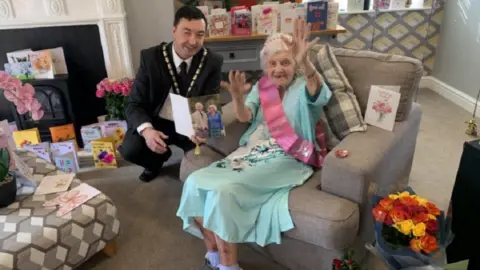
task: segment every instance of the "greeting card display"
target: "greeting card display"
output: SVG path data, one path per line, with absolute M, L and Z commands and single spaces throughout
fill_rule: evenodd
M 78 150 L 78 147 L 76 143 L 76 138 L 75 129 L 73 124 L 69 124 L 65 125 L 52 127 L 49 128 L 51 134 L 52 140 L 52 142 L 57 142 L 74 141 L 75 143 L 75 150 L 79 151 Z
M 279 17 L 278 15 L 279 13 L 278 7 L 274 5 L 264 5 L 260 8 L 261 10 L 259 16 L 258 14 L 257 27 L 257 33 L 260 34 L 266 35 L 270 35 L 277 32 L 278 29 Z
M 17 148 L 22 148 L 26 145 L 33 145 L 41 143 L 41 141 L 40 134 L 38 128 L 34 128 L 32 129 L 17 131 L 12 132 L 13 139 Z
M 35 78 L 40 79 L 53 79 L 54 77 L 54 66 L 53 64 L 51 52 L 47 50 L 48 51 L 42 51 L 34 52 L 30 54 L 30 60 L 32 64 L 35 75 Z
M 58 207 L 57 216 L 63 216 L 69 213 L 76 208 L 96 196 L 100 194 L 101 192 L 93 187 L 85 183 L 83 183 L 69 191 L 64 193 L 52 200 L 48 201 L 43 204 L 44 207 Z
M 35 73 L 31 62 L 20 62 L 16 63 L 5 63 L 4 66 L 6 72 L 10 75 L 21 80 L 28 80 L 35 79 Z
M 28 166 L 18 155 L 17 153 L 13 151 L 12 156 L 14 160 L 16 168 L 18 172 L 24 179 L 22 179 L 23 184 L 26 184 L 30 186 L 36 186 L 36 181 L 33 174 L 33 169 Z
M 122 144 L 127 130 L 128 129 L 126 121 L 106 121 L 102 123 L 101 122 L 102 136 L 105 138 L 110 137 L 108 138 L 113 138 L 116 147 L 117 146 L 121 144 Z
M 173 116 L 176 132 L 185 136 L 189 137 L 196 135 L 204 138 L 225 136 L 225 131 L 220 102 L 220 97 L 218 94 L 214 95 L 201 96 L 197 97 L 186 98 L 182 96 L 174 94 L 170 94 Z M 186 121 L 186 119 L 190 119 L 190 121 Z
M 206 18 L 209 16 L 209 6 L 197 6 L 198 9 L 202 11 L 202 12 Z
M 229 35 L 230 33 L 230 19 L 228 13 L 213 14 L 213 11 L 212 14 L 208 16 L 208 26 L 209 36 L 212 37 L 222 36 Z
M 319 1 L 315 2 L 308 2 L 307 5 L 307 22 L 311 24 L 312 30 L 313 31 L 324 30 L 327 28 L 328 8 L 328 2 L 326 1 Z
M 24 49 L 26 50 L 22 50 L 6 53 L 7 57 L 8 63 L 13 64 L 13 63 L 30 62 L 30 55 L 33 51 L 30 49 Z
M 392 131 L 394 126 L 395 122 L 396 115 L 400 101 L 400 92 L 399 94 L 400 86 L 378 86 L 372 85 L 370 91 L 367 107 L 365 114 L 365 123 L 387 130 Z
M 93 124 L 91 125 L 82 127 L 81 130 L 81 135 L 84 146 L 84 151 L 88 152 L 92 152 L 92 150 L 91 141 L 100 139 L 103 137 L 102 133 L 102 129 L 100 125 L 98 124 Z
M 72 181 L 73 181 L 75 175 L 73 174 L 58 174 L 60 175 L 45 176 L 40 183 L 37 188 L 35 192 L 35 195 L 44 195 L 54 193 L 64 192 L 67 191 L 70 186 Z
M 28 145 L 24 146 L 24 148 L 25 150 L 33 153 L 40 158 L 48 162 L 49 163 L 53 163 L 51 157 L 50 147 L 50 143 L 48 142 L 44 142 L 39 144 L 33 145 Z
M 110 137 L 108 138 L 104 138 L 97 140 L 91 141 L 94 163 L 96 168 L 117 168 L 116 150 L 115 140 Z
M 77 154 L 75 150 L 75 144 L 73 141 L 67 142 L 51 143 L 51 150 L 54 162 L 56 167 L 61 170 L 67 173 L 75 173 L 79 171 L 79 167 Z
M 244 6 L 238 6 L 236 7 L 232 7 L 230 11 L 231 17 L 230 16 L 231 26 L 231 34 L 234 35 L 251 35 L 252 33 L 251 26 L 252 28 L 251 16 L 251 12 Z

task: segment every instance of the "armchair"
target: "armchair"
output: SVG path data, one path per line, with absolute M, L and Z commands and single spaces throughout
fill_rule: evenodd
M 332 259 L 341 257 L 347 248 L 353 248 L 356 252 L 358 261 L 362 259 L 366 252 L 364 244 L 373 240 L 372 218 L 370 210 L 369 199 L 378 186 L 385 187 L 384 192 L 389 192 L 405 186 L 408 182 L 415 150 L 416 140 L 422 115 L 420 106 L 412 101 L 423 73 L 422 63 L 418 60 L 401 56 L 395 56 L 366 51 L 358 51 L 335 48 L 334 52 L 353 88 L 364 112 L 368 98 L 369 86 L 373 84 L 386 85 L 402 85 L 403 92 L 407 89 L 406 95 L 402 95 L 407 101 L 406 111 L 402 112 L 402 116 L 396 123 L 392 133 L 369 125 L 367 132 L 349 134 L 327 156 L 323 168 L 315 173 L 305 184 L 292 190 L 289 199 L 289 207 L 295 226 L 293 230 L 284 233 L 282 245 L 271 245 L 263 248 L 251 246 L 289 269 L 331 269 Z M 227 137 L 219 139 L 212 139 L 203 147 L 205 152 L 200 156 L 196 156 L 191 153 L 187 154 L 182 161 L 180 178 L 183 182 L 191 172 L 226 156 L 237 148 L 239 139 L 248 125 L 236 122 L 231 103 L 223 107 L 225 117 Z M 336 149 L 347 149 L 351 155 L 344 159 L 340 159 L 335 156 Z

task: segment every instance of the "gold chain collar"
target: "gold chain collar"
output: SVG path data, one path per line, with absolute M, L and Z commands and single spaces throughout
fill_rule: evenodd
M 167 46 L 165 43 L 163 46 L 163 54 L 169 70 L 169 72 L 172 78 L 176 94 L 180 94 L 180 90 L 179 87 L 175 74 L 173 70 L 172 65 L 168 56 L 167 50 Z M 203 53 L 202 58 L 198 67 L 193 77 L 189 87 L 187 91 L 187 93 L 189 93 L 196 81 L 200 73 L 204 63 L 204 61 L 208 52 L 204 47 L 203 49 Z

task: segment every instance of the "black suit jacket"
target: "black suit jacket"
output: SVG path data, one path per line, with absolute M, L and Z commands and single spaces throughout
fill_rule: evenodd
M 139 69 L 125 108 L 125 112 L 129 128 L 133 128 L 135 133 L 138 126 L 146 122 L 154 124 L 173 84 L 172 78 L 169 72 L 163 53 L 163 45 L 167 43 L 165 43 L 141 51 L 141 57 Z M 208 52 L 205 58 L 203 66 L 199 75 L 195 83 L 187 96 L 200 96 L 214 94 L 218 94 L 220 90 L 220 84 L 222 76 L 221 69 L 223 62 L 222 56 L 207 49 Z M 203 53 L 203 49 L 193 57 L 188 74 L 189 79 L 191 80 L 201 61 Z M 176 72 L 172 55 L 172 42 L 167 45 L 167 51 L 173 71 Z

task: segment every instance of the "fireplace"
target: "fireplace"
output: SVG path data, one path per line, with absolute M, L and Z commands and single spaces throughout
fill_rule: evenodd
M 28 81 L 35 87 L 35 94 L 45 111 L 45 115 L 40 121 L 33 121 L 29 118 L 29 114 L 18 115 L 13 108 L 11 112 L 19 130 L 38 127 L 43 141 L 50 141 L 49 127 L 66 124 L 73 123 L 77 132 L 78 143 L 82 146 L 80 132 L 81 126 L 96 123 L 97 116 L 105 114 L 103 99 L 95 98 L 96 84 L 107 76 L 98 27 L 94 25 L 84 26 L 64 26 L 9 30 L 0 30 L 0 40 L 9 40 L 7 42 L 0 44 L 0 65 L 7 62 L 5 53 L 28 48 L 34 50 L 38 50 L 59 47 L 63 47 L 67 66 L 69 74 L 57 76 L 53 79 L 45 79 Z
M 124 77 L 132 77 L 133 73 L 123 0 L 90 0 L 86 1 L 46 0 L 31 1 L 17 0 L 0 0 L 0 59 L 0 69 L 3 69 L 3 64 L 7 62 L 6 53 L 13 51 L 25 49 L 39 50 L 58 47 L 63 47 L 69 76 L 57 76 L 53 79 L 34 80 L 30 82 L 35 88 L 35 94 L 45 111 L 45 116 L 39 121 L 34 121 L 27 115 L 18 115 L 12 105 L 0 93 L 0 120 L 6 119 L 17 122 L 18 128 L 23 129 L 38 127 L 43 141 L 50 140 L 49 127 L 73 122 L 77 132 L 77 137 L 80 141 L 80 131 L 81 126 L 97 122 L 97 117 L 104 114 L 104 100 L 95 97 L 96 84 L 105 77 L 113 79 Z

